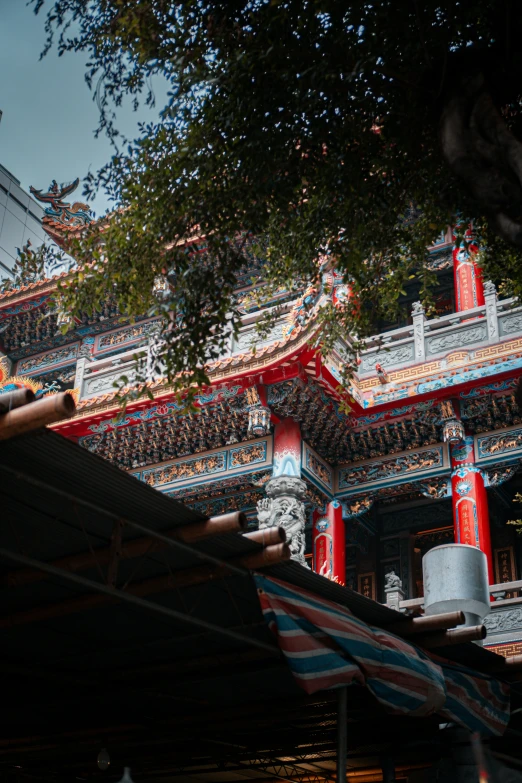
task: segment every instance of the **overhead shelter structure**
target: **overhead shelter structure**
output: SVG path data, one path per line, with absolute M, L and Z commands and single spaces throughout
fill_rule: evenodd
M 393 684 L 385 658 L 382 671 L 371 674 L 359 648 L 345 646 L 379 634 L 380 644 L 369 643 L 364 655 L 392 646 L 404 653 L 405 673 L 419 674 L 418 660 L 430 660 L 434 669 L 450 660 L 459 672 L 464 665 L 482 683 L 508 694 L 512 712 L 518 704 L 516 677 L 503 658 L 469 643 L 453 645 L 443 626 L 429 632 L 403 616 L 288 559 L 290 554 L 279 529 L 244 535 L 241 514 L 211 519 L 160 493 L 52 431 L 40 430 L 0 442 L 0 497 L 3 511 L 0 529 L 0 657 L 3 676 L 0 770 L 7 781 L 120 779 L 124 767 L 130 767 L 135 780 L 189 780 L 213 783 L 243 781 L 310 780 L 381 780 L 393 768 L 405 779 L 436 764 L 447 750 L 448 731 L 440 724 L 453 722 L 439 708 L 394 710 L 382 697 L 379 683 Z M 322 644 L 319 655 L 299 655 L 313 681 L 319 658 L 333 672 L 325 656 L 341 656 L 351 675 L 334 683 L 303 688 L 284 637 L 285 622 L 292 621 L 302 644 Z M 517 712 L 507 727 L 487 740 L 496 753 L 517 757 Z M 104 747 L 112 757 L 109 772 L 99 771 L 95 760 Z M 476 713 L 488 718 L 487 699 L 477 698 Z M 327 618 L 333 614 L 342 619 L 341 636 Z

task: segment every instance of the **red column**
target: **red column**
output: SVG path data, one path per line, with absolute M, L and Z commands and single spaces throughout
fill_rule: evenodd
M 273 477 L 284 475 L 301 477 L 301 435 L 299 423 L 289 417 L 283 419 L 276 424 L 274 431 Z
M 488 503 L 483 474 L 475 464 L 473 437 L 467 435 L 463 440 L 450 445 L 452 470 L 452 497 L 455 538 L 456 543 L 466 544 L 477 547 L 486 554 L 488 565 L 488 571 L 490 584 L 494 583 Z
M 482 272 L 475 259 L 478 251 L 478 245 L 473 242 L 473 232 L 471 224 L 464 234 L 468 244 L 467 249 L 463 242 L 457 243 L 454 238 L 455 242 L 453 252 L 454 280 L 457 312 L 468 310 L 485 304 L 483 285 Z
M 313 528 L 312 532 L 313 554 L 313 570 L 317 573 L 321 574 L 334 581 L 344 585 L 346 577 L 345 525 L 342 516 L 342 505 L 337 501 L 333 501 L 327 504 L 326 514 L 322 514 L 317 511 L 313 511 Z

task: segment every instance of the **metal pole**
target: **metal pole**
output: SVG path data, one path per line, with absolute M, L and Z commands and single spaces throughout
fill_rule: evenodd
M 109 596 L 117 601 L 121 601 L 174 620 L 183 622 L 232 639 L 241 643 L 256 647 L 272 654 L 280 655 L 279 647 L 245 635 L 209 622 L 147 600 L 121 590 L 91 580 L 48 564 L 0 547 L 0 557 L 30 568 L 38 569 L 50 575 Z
M 347 700 L 348 688 L 345 685 L 337 690 L 337 768 L 336 783 L 346 783 L 347 765 Z
M 382 756 L 380 760 L 381 764 L 383 783 L 395 783 L 396 779 L 395 774 L 395 766 L 394 762 L 392 758 L 388 756 Z

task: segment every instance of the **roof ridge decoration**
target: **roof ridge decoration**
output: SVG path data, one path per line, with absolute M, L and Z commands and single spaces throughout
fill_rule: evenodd
M 5 299 L 6 303 L 10 300 L 19 301 L 30 297 L 34 297 L 38 295 L 39 289 L 43 289 L 51 291 L 57 288 L 57 280 L 65 278 L 69 275 L 71 269 L 58 272 L 50 277 L 44 277 L 39 280 L 32 282 L 15 289 L 13 289 L 0 293 L 0 302 Z M 10 316 L 12 313 L 8 313 Z
M 30 193 L 39 201 L 48 205 L 44 209 L 44 222 L 62 230 L 73 230 L 89 225 L 93 220 L 89 205 L 82 202 L 75 202 L 71 205 L 63 199 L 77 188 L 80 180 L 76 178 L 73 182 L 58 185 L 57 181 L 53 179 L 47 191 L 39 190 L 30 185 Z

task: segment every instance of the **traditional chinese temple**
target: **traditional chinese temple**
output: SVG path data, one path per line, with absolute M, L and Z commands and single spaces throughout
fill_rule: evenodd
M 124 322 L 109 298 L 97 315 L 80 317 L 65 335 L 58 329 L 59 314 L 51 311 L 48 303 L 67 270 L 0 295 L 1 388 L 29 385 L 39 397 L 70 389 L 78 402 L 74 418 L 53 426 L 63 435 L 125 470 L 141 482 L 209 517 L 236 509 L 246 512 L 251 528 L 277 526 L 285 527 L 294 559 L 325 576 L 383 604 L 394 587 L 401 609 L 423 605 L 422 556 L 438 545 L 455 542 L 479 547 L 487 557 L 494 611 L 484 620 L 489 632 L 486 644 L 506 655 L 522 652 L 522 599 L 515 584 L 522 575 L 522 540 L 508 523 L 519 515 L 513 500 L 522 486 L 517 470 L 522 459 L 522 416 L 515 396 L 522 367 L 522 307 L 515 299 L 499 299 L 493 282 L 483 280 L 471 246 L 456 246 L 450 228 L 430 250 L 431 265 L 437 277 L 436 316 L 428 318 L 419 302 L 414 280 L 403 298 L 404 320 L 399 323 L 380 323 L 361 351 L 357 371 L 346 388 L 339 387 L 346 345 L 325 356 L 311 346 L 318 332 L 317 312 L 328 298 L 343 302 L 350 289 L 335 271 L 325 270 L 321 285 L 294 293 L 282 292 L 265 305 L 281 313 L 266 338 L 257 337 L 256 325 L 265 312 L 257 303 L 251 267 L 238 277 L 236 301 L 244 320 L 238 337 L 231 337 L 227 352 L 208 366 L 210 385 L 196 396 L 196 412 L 186 415 L 173 390 L 161 377 L 148 382 L 155 398 L 131 402 L 121 418 L 114 384 L 124 374 L 132 379 L 137 349 L 148 351 L 158 323 L 154 318 L 140 317 L 133 323 Z M 53 184 L 47 193 L 31 190 L 47 207 L 44 222 L 50 236 L 61 244 L 90 220 L 87 206 L 63 202 L 72 189 Z

